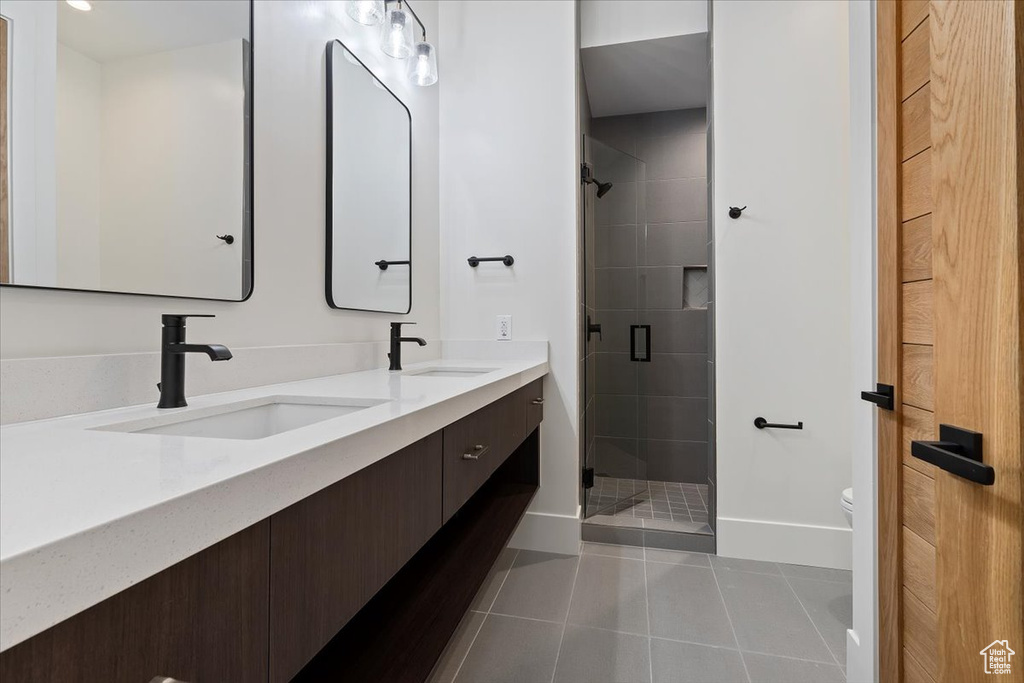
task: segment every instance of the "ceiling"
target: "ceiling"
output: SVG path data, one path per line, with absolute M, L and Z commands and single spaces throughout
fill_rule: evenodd
M 585 48 L 581 50 L 584 75 L 590 101 L 592 116 L 597 117 L 703 107 L 707 105 L 708 71 L 707 33 L 694 33 L 686 35 Z
M 130 2 L 119 0 L 91 0 L 93 10 L 86 12 L 74 9 L 65 2 L 59 2 L 57 28 L 59 42 L 100 63 L 146 54 L 249 37 L 249 3 L 236 0 L 179 0 L 172 2 L 161 0 L 141 0 Z

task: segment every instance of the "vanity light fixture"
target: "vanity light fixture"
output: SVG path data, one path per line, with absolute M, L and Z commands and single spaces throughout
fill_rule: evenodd
M 411 54 L 413 45 L 413 22 L 410 13 L 404 9 L 401 2 L 396 2 L 387 8 L 384 24 L 381 33 L 381 49 L 386 54 L 397 59 L 406 58 Z
M 74 9 L 81 11 L 91 11 L 92 7 L 91 3 L 86 0 L 66 0 L 67 4 Z
M 346 4 L 346 12 L 352 19 L 361 24 L 369 26 L 378 25 L 383 21 L 385 13 L 385 4 L 384 0 L 349 0 Z
M 382 23 L 380 45 L 382 52 L 396 59 L 408 59 L 407 76 L 414 85 L 426 87 L 435 84 L 438 79 L 436 48 L 426 40 L 426 27 L 405 0 L 386 0 L 380 1 L 358 0 L 349 0 L 346 4 L 346 12 L 352 19 L 361 24 L 371 26 Z M 414 43 L 414 22 L 419 25 L 421 32 L 421 40 Z

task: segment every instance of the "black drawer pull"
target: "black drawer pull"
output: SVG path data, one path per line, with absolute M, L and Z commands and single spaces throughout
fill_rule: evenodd
M 894 408 L 894 387 L 891 385 L 877 383 L 875 392 L 867 391 L 861 391 L 861 399 L 873 403 L 881 409 L 892 411 Z
M 982 434 L 950 425 L 940 424 L 940 441 L 912 441 L 911 448 L 912 456 L 930 463 L 952 474 L 982 485 L 992 485 L 994 481 L 994 468 L 982 463 Z
M 479 444 L 474 446 L 473 450 L 462 455 L 462 460 L 478 460 L 489 451 L 489 447 Z

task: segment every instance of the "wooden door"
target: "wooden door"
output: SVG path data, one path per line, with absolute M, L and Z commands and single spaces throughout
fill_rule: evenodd
M 879 381 L 895 386 L 895 411 L 879 411 L 879 670 L 882 683 L 942 681 L 952 683 L 988 680 L 982 650 L 995 641 L 1006 641 L 1018 654 L 1001 681 L 1024 681 L 1022 450 L 1022 302 L 1024 199 L 1024 5 L 1007 0 L 882 0 L 877 5 L 878 111 L 878 348 Z M 994 485 L 986 486 L 963 479 L 911 455 L 912 441 L 937 440 L 940 423 L 983 433 L 983 461 L 995 469 Z

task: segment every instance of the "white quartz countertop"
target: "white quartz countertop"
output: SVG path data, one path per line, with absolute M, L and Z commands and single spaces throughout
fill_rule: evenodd
M 409 365 L 406 372 L 429 367 L 492 368 L 488 373 L 458 377 L 427 377 L 373 370 L 188 398 L 190 407 L 168 411 L 144 405 L 0 427 L 0 650 L 6 649 L 391 454 L 548 373 L 546 360 L 446 360 Z M 221 405 L 272 396 L 365 399 L 386 401 L 353 413 L 261 439 L 241 440 L 128 433 L 96 429 L 117 423 L 166 419 L 167 413 L 215 413 Z

